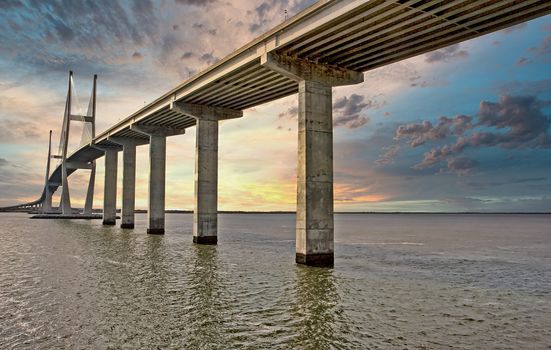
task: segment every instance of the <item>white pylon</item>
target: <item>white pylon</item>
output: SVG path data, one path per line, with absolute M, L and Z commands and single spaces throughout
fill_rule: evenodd
M 68 179 L 69 174 L 68 169 L 74 170 L 75 168 L 68 168 L 68 164 L 67 160 L 68 154 L 68 149 L 71 121 L 87 122 L 91 123 L 91 133 L 89 142 L 91 142 L 95 136 L 96 93 L 96 87 L 97 75 L 94 75 L 93 86 L 91 98 L 91 111 L 89 110 L 86 115 L 72 115 L 72 98 L 73 72 L 69 71 L 69 77 L 68 92 L 60 142 L 60 147 L 61 155 L 53 157 L 61 159 L 62 181 L 62 187 L 60 207 L 62 215 L 72 215 L 72 209 L 70 199 Z M 92 214 L 95 175 L 95 161 L 93 161 L 84 168 L 91 170 L 85 205 L 84 214 Z M 83 128 L 83 133 L 86 131 Z

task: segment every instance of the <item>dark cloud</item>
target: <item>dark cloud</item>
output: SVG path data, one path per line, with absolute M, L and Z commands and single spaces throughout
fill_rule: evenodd
M 465 50 L 460 50 L 460 44 L 456 44 L 445 48 L 441 49 L 425 54 L 425 61 L 429 63 L 446 62 L 462 59 L 468 57 L 468 52 Z
M 1 158 L 0 159 L 0 167 L 1 167 L 5 166 L 9 164 L 9 161 L 5 160 L 7 159 Z
M 129 2 L 122 2 L 105 0 L 91 1 L 49 1 L 27 0 L 24 10 L 8 11 L 0 15 L 0 50 L 7 53 L 5 58 L 19 62 L 27 68 L 32 67 L 41 72 L 48 71 L 66 70 L 77 67 L 82 71 L 88 72 L 92 67 L 128 57 L 127 52 L 132 52 L 145 44 L 158 42 L 158 12 L 152 0 L 140 0 Z M 6 35 L 10 30 L 10 24 L 33 23 L 33 26 L 25 25 L 13 35 Z M 71 61 L 76 61 L 79 65 L 71 65 Z M 9 17 L 11 21 L 4 21 L 4 17 Z
M 431 167 L 443 161 L 447 161 L 448 171 L 464 174 L 478 164 L 472 160 L 458 156 L 468 148 L 496 147 L 507 149 L 526 149 L 551 148 L 551 136 L 549 132 L 551 121 L 551 116 L 545 115 L 543 111 L 544 107 L 550 105 L 550 101 L 542 101 L 533 96 L 502 96 L 499 102 L 493 102 L 481 101 L 476 121 L 473 125 L 471 117 L 463 116 L 459 119 L 443 119 L 434 127 L 428 120 L 418 124 L 400 125 L 396 131 L 396 140 L 406 138 L 411 147 L 416 147 L 423 144 L 428 140 L 443 140 L 453 136 L 457 137 L 456 142 L 434 148 L 425 153 L 422 161 L 414 166 L 415 169 L 423 169 Z M 451 128 L 446 125 L 453 125 L 455 120 L 461 120 L 459 128 Z M 468 134 L 465 131 L 477 128 Z
M 479 135 L 478 140 L 474 145 L 483 145 L 486 143 L 493 145 L 497 144 L 502 147 L 507 148 L 511 148 L 542 147 L 547 148 L 551 147 L 551 138 L 548 132 L 551 121 L 551 116 L 545 115 L 543 111 L 544 107 L 550 105 L 550 101 L 541 101 L 533 96 L 502 96 L 498 103 L 482 101 L 478 114 L 479 125 L 490 127 L 506 131 L 505 133 L 489 135 L 486 133 L 479 133 L 485 136 Z
M 444 116 L 440 117 L 438 122 L 435 126 L 429 121 L 424 121 L 420 123 L 413 123 L 399 126 L 396 131 L 395 136 L 395 140 L 404 139 L 408 139 L 408 143 L 413 147 L 417 147 L 424 144 L 429 140 L 439 140 L 444 139 L 451 135 L 462 135 L 467 130 L 472 129 L 471 117 L 463 115 L 460 115 L 453 118 L 449 118 Z
M 371 101 L 365 101 L 365 96 L 353 94 L 348 97 L 344 96 L 336 100 L 333 106 L 336 116 L 333 121 L 333 126 L 344 126 L 350 128 L 357 128 L 369 123 L 369 117 L 360 115 L 360 113 L 367 108 L 373 108 L 377 106 L 375 102 Z
M 217 34 L 217 30 L 216 28 L 208 29 L 207 28 L 204 24 L 200 23 L 194 23 L 192 26 L 192 28 L 200 30 L 205 29 L 205 32 L 209 34 L 214 36 Z
M 220 59 L 217 57 L 212 54 L 214 53 L 205 53 L 200 56 L 199 55 L 199 60 L 210 65 L 215 63 L 219 61 Z
M 183 53 L 180 58 L 183 60 L 188 59 L 194 57 L 194 53 L 189 51 L 184 53 Z
M 447 160 L 447 170 L 451 172 L 458 173 L 456 174 L 463 175 L 468 174 L 471 170 L 479 164 L 476 160 L 471 159 L 464 157 L 459 157 L 455 158 L 451 158 Z
M 294 107 L 291 107 L 287 110 L 286 111 L 279 114 L 278 117 L 281 119 L 297 120 L 298 116 L 298 107 L 296 106 L 292 106 Z
M 518 59 L 516 63 L 518 65 L 525 65 L 529 63 L 531 61 L 528 58 L 522 57 Z

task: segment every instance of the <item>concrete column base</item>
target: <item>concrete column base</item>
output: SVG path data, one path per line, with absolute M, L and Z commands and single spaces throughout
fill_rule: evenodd
M 116 225 L 116 220 L 103 220 L 102 224 L 107 226 L 111 226 Z
M 296 263 L 310 266 L 321 267 L 334 267 L 334 253 L 328 253 L 308 254 L 296 253 Z
M 200 244 L 212 245 L 216 245 L 217 243 L 217 236 L 193 236 L 193 243 Z
M 132 229 L 134 228 L 134 224 L 132 223 L 124 223 L 119 226 L 123 229 Z
M 147 231 L 148 234 L 163 235 L 165 232 L 164 228 L 148 228 Z

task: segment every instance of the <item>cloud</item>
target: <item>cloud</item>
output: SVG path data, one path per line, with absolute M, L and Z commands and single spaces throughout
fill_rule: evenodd
M 530 51 L 542 56 L 545 56 L 551 53 L 551 35 L 547 35 L 542 41 L 539 45 L 530 49 Z
M 352 129 L 360 127 L 368 123 L 370 118 L 359 114 L 366 108 L 373 108 L 377 106 L 375 102 L 371 101 L 365 101 L 365 96 L 356 94 L 353 94 L 348 97 L 344 96 L 336 100 L 333 106 L 336 116 L 333 121 L 333 126 L 344 126 Z
M 465 50 L 460 50 L 460 44 L 455 44 L 442 49 L 441 49 L 425 54 L 425 61 L 429 63 L 448 62 L 466 58 L 468 57 L 468 52 Z
M 390 147 L 386 147 L 386 151 L 384 154 L 380 155 L 378 159 L 376 161 L 375 159 L 375 164 L 379 165 L 383 165 L 390 164 L 394 162 L 394 159 L 398 153 L 400 147 L 399 145 L 395 145 Z
M 278 116 L 280 119 L 297 120 L 298 116 L 298 108 L 297 106 L 293 106 L 291 107 L 285 111 L 279 114 Z
M 26 139 L 35 138 L 41 136 L 38 131 L 38 127 L 33 123 L 24 121 L 16 120 L 3 120 L 0 125 L 0 143 L 7 143 L 24 141 Z
M 135 51 L 137 52 L 135 52 L 132 54 L 132 58 L 137 59 L 135 60 L 139 60 L 143 59 L 143 55 L 139 52 Z
M 518 65 L 525 65 L 531 62 L 530 61 L 528 58 L 522 57 L 518 59 L 516 63 Z
M 9 164 L 9 161 L 5 160 L 7 159 L 1 158 L 0 159 L 0 167 L 3 167 Z
M 413 147 L 417 147 L 422 145 L 429 140 L 439 140 L 444 139 L 451 135 L 462 135 L 467 130 L 472 129 L 471 117 L 463 115 L 460 115 L 453 118 L 449 118 L 444 116 L 440 116 L 438 123 L 434 125 L 429 121 L 424 121 L 420 123 L 413 123 L 399 126 L 396 130 L 395 137 L 396 140 L 404 139 L 408 139 L 408 144 Z
M 462 175 L 468 174 L 471 170 L 479 164 L 476 160 L 471 159 L 464 157 L 459 157 L 457 158 L 451 158 L 447 160 L 447 167 L 448 171 L 456 173 Z
M 491 127 L 501 130 L 506 130 L 506 133 L 478 133 L 477 138 L 473 134 L 472 141 L 473 146 L 488 145 L 498 145 L 505 148 L 535 148 L 542 147 L 547 148 L 551 147 L 551 138 L 548 132 L 551 121 L 551 117 L 544 114 L 543 110 L 544 106 L 550 105 L 550 101 L 542 101 L 533 96 L 502 96 L 498 103 L 483 101 L 481 102 L 478 114 L 479 125 Z
M 441 117 L 439 123 L 434 127 L 430 121 L 423 121 L 422 123 L 402 125 L 396 129 L 396 141 L 404 138 L 408 139 L 408 143 L 412 148 L 422 145 L 429 140 L 444 140 L 453 136 L 457 137 L 455 143 L 443 145 L 432 149 L 425 153 L 422 161 L 414 166 L 415 169 L 423 169 L 431 167 L 442 161 L 447 160 L 447 170 L 461 174 L 465 174 L 477 165 L 476 161 L 458 156 L 469 148 L 496 147 L 507 149 L 526 149 L 551 148 L 551 136 L 549 132 L 551 121 L 551 116 L 545 115 L 543 111 L 544 107 L 550 105 L 550 101 L 542 101 L 533 96 L 502 96 L 498 102 L 482 101 L 476 116 L 477 120 L 473 125 L 473 118 L 466 116 L 460 116 L 453 119 Z M 470 134 L 465 133 L 472 129 Z M 451 125 L 456 125 L 452 130 Z
M 212 52 L 210 53 L 205 53 L 199 56 L 199 60 L 210 65 L 214 64 L 215 63 L 220 60 L 218 57 L 214 56 Z

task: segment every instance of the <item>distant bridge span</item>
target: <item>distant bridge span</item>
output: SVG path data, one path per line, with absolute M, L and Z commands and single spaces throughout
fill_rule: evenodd
M 123 174 L 122 228 L 134 227 L 135 173 L 135 146 L 143 144 L 150 144 L 149 233 L 164 233 L 165 161 L 166 137 L 184 133 L 186 128 L 197 126 L 193 240 L 197 243 L 213 244 L 217 242 L 217 176 L 218 120 L 242 117 L 243 110 L 299 92 L 299 136 L 297 194 L 296 261 L 307 265 L 329 266 L 333 265 L 333 184 L 331 87 L 362 83 L 364 72 L 524 22 L 551 13 L 551 1 L 545 0 L 328 0 L 320 1 L 279 25 L 178 86 L 93 138 L 90 142 L 66 157 L 50 176 L 40 198 L 33 202 L 9 208 L 42 207 L 49 200 L 51 206 L 51 194 L 61 185 L 68 201 L 67 178 L 75 169 L 65 167 L 65 176 L 62 164 L 91 164 L 105 154 L 106 164 L 104 209 L 104 224 L 115 224 L 117 153 L 122 150 L 124 159 Z M 71 209 L 62 207 L 64 215 Z

